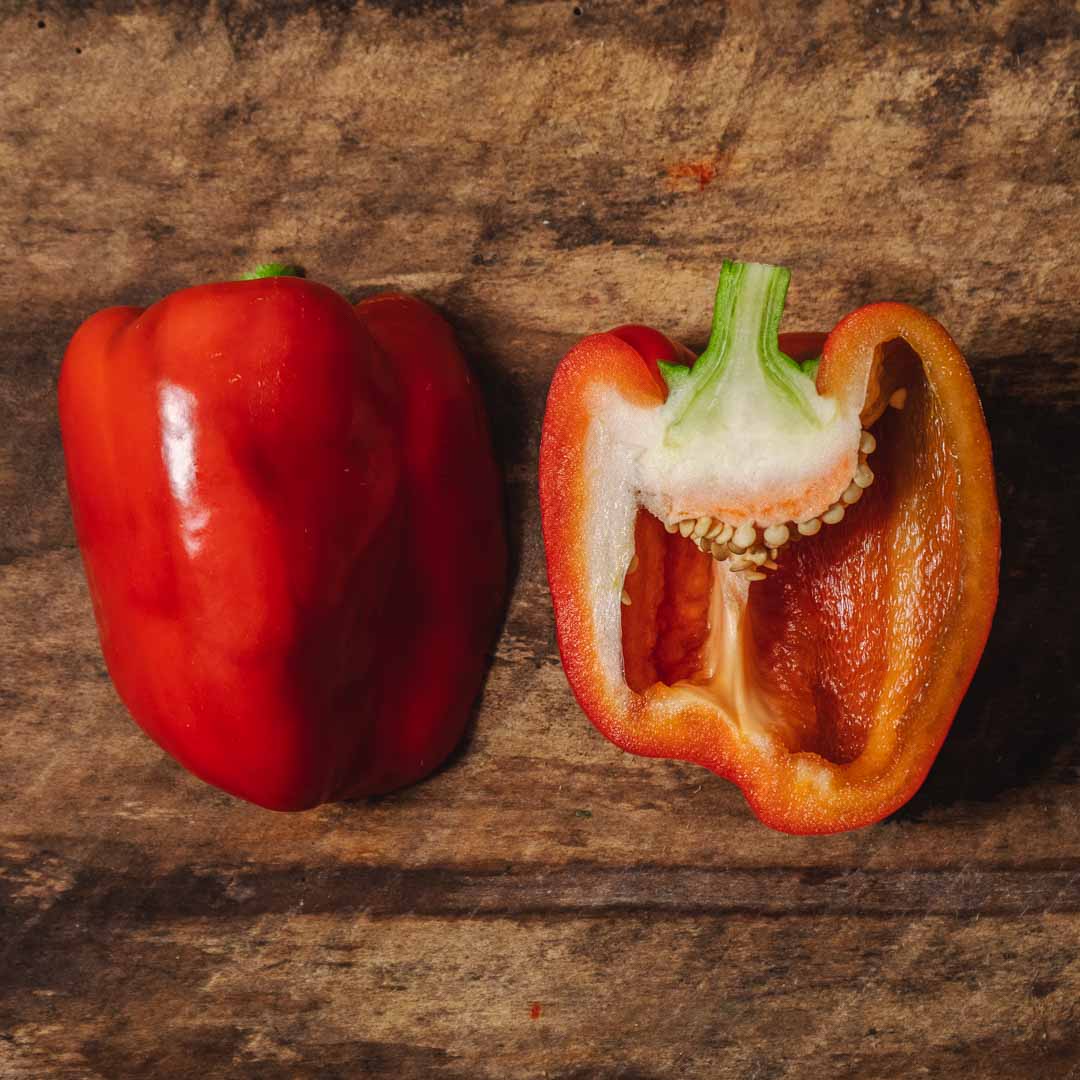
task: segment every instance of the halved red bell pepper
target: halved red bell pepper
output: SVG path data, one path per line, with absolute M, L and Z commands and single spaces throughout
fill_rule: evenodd
M 582 709 L 607 738 L 635 754 L 694 761 L 737 783 L 761 821 L 792 833 L 833 833 L 877 821 L 904 803 L 918 788 L 938 752 L 984 647 L 996 601 L 1000 533 L 988 432 L 970 373 L 954 343 L 934 319 L 904 304 L 874 303 L 844 318 L 829 335 L 777 335 L 789 274 L 780 268 L 726 262 L 721 276 L 710 344 L 697 360 L 654 330 L 628 326 L 584 339 L 560 363 L 550 390 L 541 443 L 540 490 L 548 570 L 564 670 Z
M 67 349 L 60 380 L 59 407 L 74 520 L 106 661 L 119 695 L 143 729 L 182 764 L 207 782 L 267 808 L 288 810 L 395 789 L 431 773 L 457 744 L 478 691 L 502 605 L 506 560 L 500 489 L 481 400 L 447 324 L 421 300 L 388 293 L 353 306 L 334 291 L 270 266 L 259 279 L 187 288 L 145 309 L 112 307 L 86 320 Z

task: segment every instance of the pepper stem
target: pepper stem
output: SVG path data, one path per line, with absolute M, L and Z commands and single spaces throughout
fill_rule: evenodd
M 719 279 L 710 338 L 706 348 L 691 368 L 664 364 L 661 369 L 670 388 L 673 420 L 668 430 L 670 441 L 679 442 L 693 430 L 722 422 L 725 401 L 740 386 L 749 380 L 763 384 L 766 393 L 794 408 L 802 417 L 816 424 L 818 419 L 806 396 L 811 389 L 800 366 L 778 348 L 778 331 L 791 274 L 787 269 L 763 264 L 724 261 Z
M 241 276 L 241 280 L 254 280 L 281 276 L 296 277 L 304 277 L 304 270 L 298 266 L 281 263 L 263 263 Z

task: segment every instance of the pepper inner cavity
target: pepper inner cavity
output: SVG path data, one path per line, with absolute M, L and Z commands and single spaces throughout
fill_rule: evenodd
M 624 582 L 622 633 L 625 676 L 630 687 L 638 692 L 659 681 L 669 685 L 701 679 L 704 653 L 710 633 L 709 614 L 715 563 L 691 543 L 673 542 L 658 519 L 642 508 L 635 521 L 635 554 L 628 567 Z

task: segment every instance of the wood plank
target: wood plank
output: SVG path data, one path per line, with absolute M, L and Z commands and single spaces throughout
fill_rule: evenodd
M 920 868 L 810 867 L 806 866 L 716 867 L 657 865 L 610 866 L 584 860 L 550 865 L 524 864 L 404 867 L 382 863 L 297 861 L 276 866 L 241 864 L 232 859 L 164 868 L 127 843 L 101 841 L 85 860 L 64 859 L 61 844 L 38 832 L 30 842 L 7 842 L 9 912 L 28 897 L 36 907 L 45 896 L 51 900 L 37 915 L 57 904 L 106 923 L 137 909 L 141 922 L 168 925 L 194 917 L 304 914 L 386 918 L 401 914 L 443 918 L 506 917 L 520 921 L 642 913 L 670 916 L 804 918 L 842 914 L 852 919 L 920 915 L 999 919 L 1032 913 L 1073 915 L 1080 911 L 1080 859 L 1039 864 Z M 3 935 L 9 943 L 19 939 L 21 918 Z M 31 940 L 35 934 L 36 917 L 29 922 Z
M 527 1077 L 596 1078 L 833 1076 L 858 1080 L 906 1075 L 1067 1077 L 1079 1050 L 1075 1013 L 1077 919 L 1034 915 L 1016 921 L 1005 939 L 999 921 L 923 916 L 794 920 L 639 916 L 548 921 L 343 918 L 298 912 L 273 916 L 190 917 L 168 926 L 117 918 L 70 921 L 51 935 L 50 946 L 15 971 L 23 1022 L 0 1053 L 9 1075 L 146 1076 L 238 1075 L 277 1078 L 341 1076 L 477 1078 Z M 77 993 L 91 982 L 94 996 Z

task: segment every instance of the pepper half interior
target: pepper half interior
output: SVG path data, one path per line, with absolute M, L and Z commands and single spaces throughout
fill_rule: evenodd
M 629 688 L 640 693 L 657 683 L 684 688 L 713 702 L 740 724 L 760 723 L 790 752 L 812 752 L 839 766 L 854 761 L 864 749 L 873 722 L 880 716 L 898 717 L 928 679 L 940 630 L 957 601 L 962 539 L 957 517 L 958 469 L 946 438 L 944 417 L 915 353 L 899 340 L 882 350 L 875 377 L 880 381 L 879 403 L 900 387 L 907 391 L 904 405 L 863 417 L 878 444 L 873 458 L 875 481 L 840 522 L 805 538 L 793 533 L 766 579 L 747 582 L 642 507 L 635 524 L 635 555 L 626 574 L 622 626 L 623 671 Z M 800 363 L 817 354 L 812 336 L 800 335 L 799 352 L 781 340 Z

